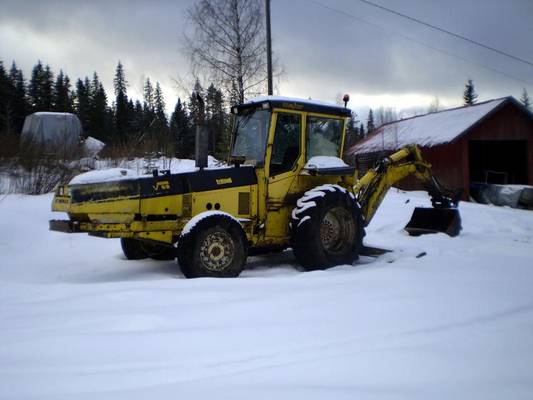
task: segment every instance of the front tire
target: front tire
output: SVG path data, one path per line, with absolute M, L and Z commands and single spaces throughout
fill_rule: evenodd
M 173 246 L 167 245 L 163 245 L 155 243 L 145 242 L 141 241 L 141 246 L 142 248 L 149 258 L 156 260 L 160 260 L 164 261 L 173 260 L 176 258 L 176 250 Z
M 246 237 L 240 224 L 228 216 L 222 215 L 212 215 L 200 220 L 191 230 L 180 238 L 178 242 L 177 252 L 178 262 L 183 273 L 187 278 L 208 277 L 237 277 L 241 272 L 244 266 L 247 254 Z
M 291 243 L 296 258 L 305 270 L 318 270 L 342 264 L 352 264 L 358 257 L 364 234 L 364 228 L 361 211 L 353 197 L 348 191 L 337 185 L 323 185 L 306 192 L 297 204 L 291 215 Z
M 127 238 L 121 238 L 121 245 L 123 253 L 128 260 L 137 260 L 146 259 L 148 256 L 141 246 L 140 241 L 135 239 Z

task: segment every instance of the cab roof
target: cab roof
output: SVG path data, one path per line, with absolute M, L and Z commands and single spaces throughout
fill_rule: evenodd
M 260 96 L 246 101 L 245 103 L 235 106 L 239 112 L 255 108 L 265 107 L 270 109 L 275 108 L 282 108 L 315 113 L 330 114 L 335 116 L 350 117 L 351 115 L 351 110 L 342 106 L 330 103 L 307 99 L 302 99 L 279 96 Z

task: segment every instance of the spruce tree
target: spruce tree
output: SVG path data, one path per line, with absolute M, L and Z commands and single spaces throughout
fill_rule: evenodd
M 28 89 L 31 109 L 32 112 L 45 111 L 50 111 L 53 109 L 52 104 L 52 96 L 54 83 L 53 82 L 53 74 L 49 66 L 43 67 L 41 61 L 39 60 L 33 69 Z
M 116 70 L 114 81 L 114 89 L 116 98 L 115 103 L 115 124 L 117 136 L 116 141 L 123 144 L 127 143 L 127 136 L 129 129 L 129 117 L 128 112 L 129 108 L 127 94 L 127 86 L 128 84 L 125 77 L 123 66 L 119 60 Z
M 371 133 L 375 128 L 374 121 L 373 112 L 370 108 L 367 120 L 367 130 L 366 128 L 367 133 Z
M 169 135 L 168 122 L 165 110 L 165 103 L 163 94 L 159 82 L 156 82 L 156 86 L 154 92 L 154 113 L 155 117 L 152 125 L 153 137 L 158 148 L 157 149 L 167 154 L 170 154 L 174 152 L 174 144 Z
M 191 158 L 194 153 L 194 132 L 191 126 L 189 118 L 186 109 L 186 105 L 182 103 L 179 97 L 170 120 L 170 133 L 173 140 L 176 145 L 175 153 L 178 158 Z
M 524 87 L 523 90 L 520 100 L 520 101 L 524 107 L 531 111 L 532 109 L 531 104 L 532 106 L 531 100 L 526 89 Z
M 53 88 L 54 84 L 53 80 L 54 76 L 49 65 L 46 65 L 44 70 L 43 77 L 42 95 L 43 103 L 43 111 L 50 111 L 54 108 L 52 106 L 53 96 Z
M 156 82 L 156 86 L 154 94 L 154 109 L 157 120 L 162 124 L 166 126 L 168 122 L 165 111 L 165 103 L 164 98 L 159 82 Z
M 52 110 L 58 112 L 69 112 L 69 113 L 73 111 L 73 104 L 71 96 L 70 87 L 70 80 L 61 69 L 57 77 L 53 88 L 52 103 Z
M 344 147 L 345 152 L 347 150 L 357 142 L 359 138 L 359 130 L 357 124 L 357 116 L 355 112 L 352 112 L 346 128 L 346 135 Z
M 150 78 L 147 78 L 144 85 L 143 94 L 144 99 L 143 108 L 143 131 L 147 136 L 155 119 L 154 93 L 154 90 Z
M 38 60 L 37 64 L 33 67 L 30 80 L 28 87 L 28 95 L 29 95 L 31 111 L 33 112 L 38 111 L 42 111 L 44 107 L 44 101 L 42 97 L 42 92 L 44 73 L 44 69 L 42 64 L 40 60 Z
M 139 100 L 136 100 L 132 117 L 130 118 L 131 124 L 131 128 L 132 132 L 136 138 L 140 139 L 144 132 L 144 113 L 143 106 Z
M 13 127 L 14 123 L 14 110 L 12 98 L 14 87 L 10 78 L 5 69 L 2 61 L 0 59 L 0 134 L 9 134 L 13 133 L 14 129 Z
M 92 135 L 91 114 L 90 84 L 88 84 L 88 79 L 86 76 L 85 83 L 79 78 L 76 83 L 75 108 L 76 113 L 82 124 L 83 130 L 84 128 L 85 135 Z
M 129 98 L 127 104 L 127 131 L 128 135 L 126 138 L 126 143 L 130 143 L 133 138 L 135 137 L 132 127 L 135 122 L 135 104 L 131 98 Z
M 154 90 L 149 77 L 148 77 L 145 82 L 144 89 L 144 104 L 145 110 L 147 110 L 153 112 L 155 108 L 154 101 Z
M 362 140 L 366 135 L 365 128 L 363 123 L 361 123 L 360 126 L 359 131 L 359 135 Z
M 65 112 L 74 113 L 73 94 L 69 76 L 65 74 L 63 82 L 63 87 L 65 88 L 64 101 L 64 106 L 63 108 L 67 111 Z
M 465 88 L 463 94 L 464 105 L 469 106 L 473 105 L 476 101 L 478 96 L 475 90 L 473 82 L 471 79 L 468 79 L 467 83 L 465 84 Z
M 13 109 L 14 117 L 13 126 L 15 133 L 20 134 L 22 129 L 25 117 L 28 113 L 28 104 L 26 92 L 26 85 L 22 70 L 17 68 L 16 64 L 13 60 L 9 75 L 13 89 L 13 95 L 12 99 L 13 103 Z
M 228 122 L 227 124 L 228 117 L 224 111 L 224 99 L 222 91 L 211 84 L 208 88 L 206 94 L 206 124 L 209 134 L 209 152 L 217 158 L 224 158 L 227 153 L 229 141 Z
M 105 90 L 96 72 L 94 72 L 89 91 L 90 107 L 90 134 L 94 137 L 104 142 L 109 141 L 109 127 L 107 121 L 108 112 L 107 97 Z

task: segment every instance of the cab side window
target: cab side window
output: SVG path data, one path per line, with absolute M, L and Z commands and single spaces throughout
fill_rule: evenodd
M 277 120 L 272 151 L 270 166 L 270 176 L 278 175 L 282 173 L 291 171 L 297 161 L 300 154 L 301 116 L 296 114 L 290 114 L 278 113 Z
M 307 118 L 307 160 L 315 156 L 332 156 L 339 157 L 342 134 L 343 123 L 340 119 L 336 119 L 311 116 Z

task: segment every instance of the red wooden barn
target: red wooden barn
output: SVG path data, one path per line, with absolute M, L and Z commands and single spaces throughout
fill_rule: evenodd
M 347 154 L 354 156 L 357 167 L 363 171 L 372 166 L 376 159 L 409 144 L 416 144 L 420 146 L 424 157 L 433 167 L 434 172 L 438 179 L 448 187 L 463 189 L 463 198 L 468 199 L 471 185 L 478 183 L 519 184 L 533 185 L 533 114 L 513 97 L 505 97 L 476 104 L 413 117 L 382 125 L 366 138 L 347 150 Z M 400 184 L 400 188 L 408 190 L 421 189 L 420 184 L 413 179 L 408 179 Z

